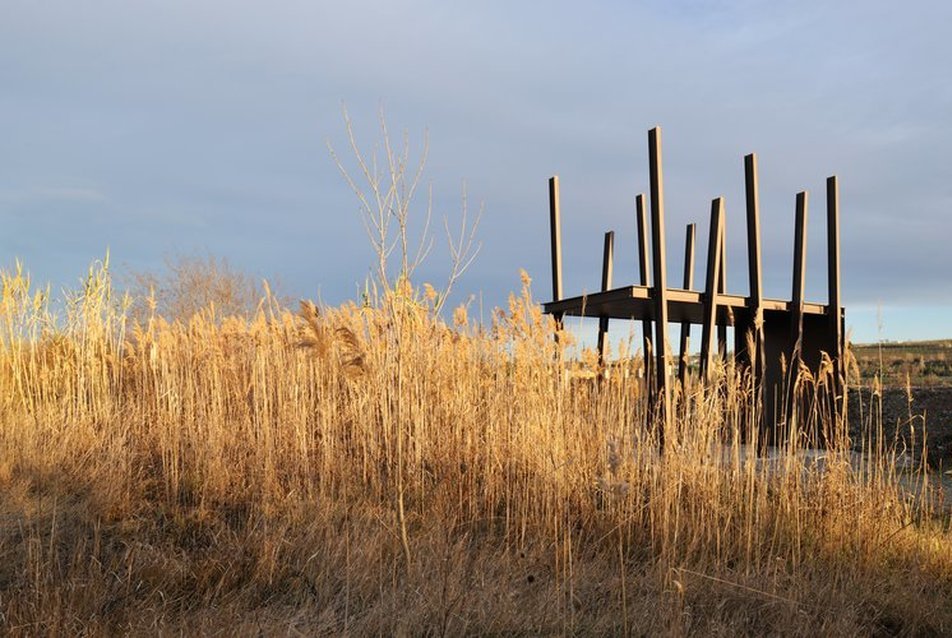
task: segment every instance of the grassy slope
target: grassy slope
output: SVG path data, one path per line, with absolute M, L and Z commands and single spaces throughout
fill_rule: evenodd
M 913 386 L 952 386 L 952 340 L 928 341 L 853 345 L 852 350 L 863 378 L 871 379 L 878 374 L 886 387 L 905 387 L 907 383 Z
M 843 455 L 830 454 L 822 472 L 791 448 L 771 467 L 746 461 L 739 453 L 750 396 L 745 380 L 722 368 L 712 388 L 695 388 L 678 403 L 663 459 L 657 455 L 657 425 L 645 429 L 644 395 L 621 371 L 602 383 L 566 376 L 550 325 L 525 290 L 484 334 L 458 312 L 451 327 L 437 321 L 409 292 L 386 299 L 381 309 L 273 310 L 251 320 L 155 322 L 127 334 L 108 297 L 108 280 L 96 272 L 61 329 L 50 325 L 43 301 L 30 295 L 22 278 L 5 279 L 0 335 L 0 632 L 25 635 L 130 632 L 206 634 L 302 633 L 683 634 L 952 633 L 952 535 L 948 523 L 904 497 L 886 452 L 858 473 Z M 724 441 L 734 444 L 737 455 L 718 453 Z

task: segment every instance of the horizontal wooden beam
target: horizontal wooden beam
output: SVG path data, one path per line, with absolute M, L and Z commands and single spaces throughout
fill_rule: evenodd
M 607 291 L 569 298 L 543 304 L 544 312 L 552 314 L 560 313 L 571 316 L 599 317 L 606 316 L 615 319 L 654 320 L 652 288 L 644 286 L 626 286 Z M 667 296 L 669 319 L 674 322 L 702 323 L 703 293 L 696 291 L 668 288 Z M 718 323 L 726 322 L 728 308 L 738 321 L 747 320 L 750 312 L 747 296 L 732 294 L 718 295 Z M 794 311 L 794 302 L 774 299 L 763 299 L 761 308 L 765 311 Z M 828 305 L 805 301 L 802 308 L 805 315 L 829 315 Z

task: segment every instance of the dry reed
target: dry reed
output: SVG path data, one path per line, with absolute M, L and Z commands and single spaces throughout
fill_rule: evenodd
M 404 285 L 389 293 L 378 307 L 317 308 L 305 303 L 297 314 L 266 303 L 254 318 L 201 315 L 173 321 L 154 316 L 129 328 L 103 267 L 95 267 L 60 319 L 54 319 L 47 294 L 36 294 L 21 271 L 3 275 L 0 339 L 0 631 L 14 635 L 146 633 L 555 634 L 952 634 L 952 531 L 933 507 L 927 475 L 920 471 L 917 493 L 904 489 L 891 452 L 875 436 L 859 458 L 841 445 L 816 458 L 802 451 L 810 442 L 794 438 L 768 460 L 755 454 L 756 432 L 748 426 L 754 396 L 743 371 L 722 364 L 712 385 L 683 392 L 660 455 L 656 428 L 647 426 L 639 357 L 624 357 L 607 373 L 566 360 L 567 339 L 553 340 L 554 326 L 524 288 L 484 329 L 458 310 L 450 327 L 435 317 L 432 300 Z M 823 407 L 796 418 L 823 423 Z

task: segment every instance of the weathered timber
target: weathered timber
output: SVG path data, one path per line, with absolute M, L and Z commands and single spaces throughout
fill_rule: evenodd
M 708 252 L 704 301 L 704 315 L 702 325 L 702 335 L 700 359 L 701 376 L 707 381 L 710 377 L 712 364 L 719 293 L 718 279 L 722 266 L 724 199 L 719 197 L 712 201 L 709 233 Z
M 613 269 L 613 261 L 614 231 L 607 231 L 604 237 L 603 257 L 601 283 L 601 289 L 603 292 L 611 289 Z M 599 327 L 597 347 L 598 347 L 598 355 L 600 363 L 604 364 L 604 356 L 609 325 L 609 317 L 605 316 L 599 318 Z
M 550 236 L 552 281 L 552 297 L 555 302 L 563 298 L 562 278 L 561 222 L 560 217 L 559 190 L 559 176 L 554 176 L 549 179 Z M 557 322 L 561 323 L 561 314 L 556 313 L 555 318 Z
M 606 234 L 601 292 L 564 299 L 561 287 L 561 250 L 558 227 L 558 180 L 550 180 L 550 216 L 552 228 L 553 299 L 543 309 L 561 319 L 562 315 L 599 317 L 599 351 L 604 357 L 608 319 L 640 320 L 644 339 L 646 389 L 650 405 L 663 412 L 665 430 L 671 414 L 670 359 L 667 331 L 669 321 L 681 324 L 678 376 L 683 388 L 686 380 L 690 325 L 702 325 L 701 366 L 704 376 L 709 375 L 716 344 L 726 356 L 725 328 L 734 326 L 734 360 L 748 370 L 754 396 L 763 399 L 752 404 L 755 420 L 766 428 L 762 441 L 776 441 L 779 426 L 795 423 L 788 412 L 792 403 L 785 392 L 791 385 L 791 378 L 784 378 L 795 362 L 818 374 L 825 353 L 834 362 L 833 405 L 838 414 L 841 410 L 845 313 L 840 300 L 839 199 L 837 177 L 827 179 L 828 300 L 825 304 L 806 302 L 804 295 L 808 200 L 805 190 L 797 195 L 793 281 L 790 301 L 763 297 L 757 157 L 751 153 L 744 158 L 749 293 L 744 297 L 726 291 L 726 238 L 723 197 L 712 201 L 705 288 L 703 292 L 692 290 L 694 233 L 690 225 L 686 239 L 684 289 L 667 288 L 661 134 L 659 127 L 648 133 L 651 250 L 649 256 L 647 205 L 643 193 L 635 197 L 639 284 L 612 288 L 611 275 L 613 240 Z
M 690 290 L 693 286 L 694 252 L 696 225 L 692 223 L 687 225 L 686 230 L 683 282 L 683 289 Z M 682 390 L 686 387 L 688 363 L 689 356 L 690 322 L 681 322 L 681 327 L 679 348 L 678 377 Z
M 666 276 L 663 173 L 662 164 L 661 131 L 660 126 L 649 130 L 649 176 L 652 234 L 653 278 L 653 297 L 655 308 L 655 330 L 656 382 L 660 407 L 663 412 L 663 422 L 666 430 L 671 415 L 670 386 L 668 382 L 669 361 L 667 332 L 668 326 L 668 309 Z
M 650 267 L 649 262 L 650 258 L 648 238 L 647 214 L 644 193 L 639 193 L 635 199 L 637 235 L 638 239 L 638 259 L 639 281 L 640 285 L 646 288 L 650 286 L 649 273 Z M 652 328 L 651 319 L 646 316 L 641 319 L 643 340 L 644 375 L 649 404 L 653 402 L 654 394 L 654 387 L 651 362 L 653 358 L 652 337 Z

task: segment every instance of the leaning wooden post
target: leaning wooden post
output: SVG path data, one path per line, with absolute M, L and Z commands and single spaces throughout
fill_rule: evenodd
M 552 301 L 561 301 L 563 292 L 562 285 L 562 265 L 559 190 L 559 176 L 554 176 L 549 179 L 550 232 L 551 246 L 552 292 Z M 555 316 L 557 328 L 561 330 L 562 320 L 562 314 L 558 312 Z
M 805 190 L 796 194 L 796 213 L 794 247 L 794 257 L 791 305 L 792 315 L 792 335 L 794 343 L 794 355 L 791 359 L 791 364 L 795 365 L 802 347 L 805 276 L 806 246 L 807 236 L 808 194 Z
M 843 365 L 844 337 L 840 291 L 839 195 L 837 176 L 831 176 L 826 180 L 827 196 L 827 231 L 828 253 L 828 310 L 831 333 L 836 351 L 830 354 L 833 358 L 838 384 L 843 375 Z
M 837 176 L 829 176 L 826 182 L 827 210 L 828 293 L 828 310 L 830 326 L 830 335 L 833 342 L 834 352 L 830 353 L 834 365 L 833 385 L 832 416 L 835 427 L 833 432 L 834 440 L 839 441 L 842 433 L 841 418 L 847 409 L 845 394 L 844 337 L 844 330 L 840 292 L 839 192 Z
M 601 285 L 601 291 L 604 292 L 610 290 L 612 285 L 614 231 L 605 232 L 604 241 L 602 270 Z M 604 366 L 605 362 L 604 358 L 609 322 L 609 317 L 599 317 L 598 346 L 598 356 L 600 366 Z
M 644 194 L 638 194 L 635 199 L 637 232 L 638 240 L 638 258 L 639 284 L 646 287 L 650 286 L 649 273 L 649 259 L 647 214 Z M 651 335 L 652 329 L 651 320 L 645 316 L 642 320 L 643 347 L 645 384 L 650 406 L 654 400 L 651 365 L 653 348 Z
M 667 379 L 669 366 L 667 330 L 668 307 L 667 300 L 663 187 L 661 144 L 661 130 L 659 126 L 649 130 L 649 164 L 652 225 L 653 281 L 652 295 L 655 311 L 655 319 L 656 381 L 666 430 L 670 421 L 671 413 L 670 389 Z
M 806 253 L 808 202 L 808 195 L 806 191 L 800 191 L 796 197 L 796 209 L 793 274 L 791 304 L 791 339 L 794 348 L 790 354 L 790 365 L 787 378 L 785 432 L 783 436 L 792 435 L 793 428 L 803 426 L 794 422 L 794 414 L 803 414 L 801 410 L 794 411 L 798 401 L 797 384 L 800 372 L 803 348 L 803 323 Z
M 712 201 L 709 235 L 706 278 L 704 300 L 701 351 L 700 357 L 701 375 L 705 382 L 710 381 L 713 355 L 715 345 L 714 341 L 718 301 L 718 274 L 721 268 L 721 237 L 724 221 L 724 197 L 718 197 Z
M 726 294 L 726 225 L 722 228 L 720 241 L 721 245 L 721 258 L 718 276 L 718 294 Z M 727 316 L 727 321 L 719 324 L 717 328 L 718 340 L 718 355 L 726 360 L 727 354 L 727 332 L 731 317 Z
M 693 280 L 696 225 L 692 223 L 687 225 L 686 232 L 683 286 L 685 290 L 691 290 L 693 286 Z M 686 384 L 689 352 L 690 322 L 685 321 L 681 323 L 678 378 L 683 390 Z
M 747 229 L 749 295 L 747 303 L 752 334 L 754 352 L 747 351 L 747 361 L 752 375 L 755 392 L 762 392 L 765 367 L 764 357 L 763 300 L 760 230 L 759 217 L 759 198 L 756 154 L 750 153 L 744 158 Z

